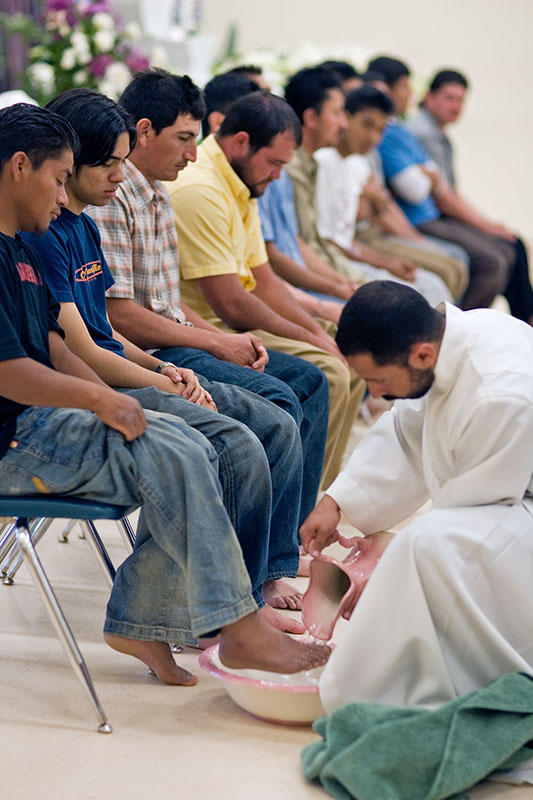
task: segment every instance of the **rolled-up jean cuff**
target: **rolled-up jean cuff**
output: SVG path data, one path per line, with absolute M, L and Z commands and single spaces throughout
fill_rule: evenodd
M 291 560 L 291 562 L 282 568 L 274 566 L 275 567 L 269 567 L 266 580 L 275 580 L 283 578 L 293 578 L 297 576 L 299 563 L 299 557 L 295 560 Z
M 157 641 L 172 642 L 179 641 L 186 644 L 193 644 L 197 642 L 197 638 L 205 634 L 233 623 L 246 616 L 257 611 L 258 605 L 251 597 L 247 597 L 237 604 L 225 609 L 224 608 L 192 620 L 192 631 L 180 628 L 145 625 L 114 620 L 107 616 L 104 627 L 104 632 L 144 641 Z

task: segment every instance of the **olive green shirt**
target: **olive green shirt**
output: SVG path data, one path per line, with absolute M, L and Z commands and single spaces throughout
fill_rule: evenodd
M 290 178 L 293 188 L 294 200 L 300 235 L 321 257 L 343 276 L 361 283 L 365 283 L 369 280 L 357 267 L 357 263 L 340 252 L 336 246 L 322 240 L 318 233 L 315 203 L 316 181 L 318 165 L 313 156 L 309 155 L 301 146 L 296 152 L 294 158 L 285 168 Z

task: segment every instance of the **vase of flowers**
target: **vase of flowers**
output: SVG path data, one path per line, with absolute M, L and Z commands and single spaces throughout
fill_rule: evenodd
M 116 100 L 131 80 L 134 73 L 149 66 L 149 60 L 136 43 L 141 31 L 136 25 L 123 26 L 111 3 L 107 0 L 46 0 L 43 23 L 39 26 L 27 15 L 16 15 L 17 19 L 7 20 L 8 31 L 22 33 L 31 45 L 29 49 L 29 64 L 22 78 L 23 89 L 42 104 L 61 91 L 78 86 L 93 88 Z

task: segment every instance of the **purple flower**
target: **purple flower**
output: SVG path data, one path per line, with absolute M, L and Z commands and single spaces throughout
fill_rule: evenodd
M 125 60 L 126 64 L 130 70 L 134 73 L 143 70 L 147 69 L 149 66 L 149 61 L 147 57 L 138 49 L 132 48 L 128 54 Z
M 47 0 L 47 11 L 67 11 L 72 9 L 74 5 L 74 0 Z
M 109 65 L 113 63 L 114 59 L 111 55 L 107 54 L 102 54 L 95 57 L 90 63 L 87 68 L 89 72 L 93 74 L 96 77 L 103 77 Z
M 80 13 L 86 17 L 92 16 L 98 13 L 105 13 L 114 16 L 114 11 L 106 0 L 101 0 L 94 2 L 91 0 L 87 0 L 84 2 L 80 3 Z

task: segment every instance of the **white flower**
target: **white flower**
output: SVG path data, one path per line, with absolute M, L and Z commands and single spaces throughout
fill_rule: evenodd
M 142 31 L 140 26 L 136 21 L 132 21 L 127 23 L 124 29 L 124 33 L 126 37 L 133 41 L 138 41 L 142 35 Z
M 99 30 L 105 30 L 110 31 L 115 29 L 115 23 L 111 15 L 107 13 L 99 12 L 92 17 L 92 21 L 95 28 Z
M 44 62 L 37 62 L 29 67 L 30 79 L 35 84 L 46 94 L 51 94 L 55 87 L 54 70 L 52 66 Z
M 121 94 L 130 82 L 132 78 L 132 74 L 127 65 L 121 62 L 115 62 L 106 69 L 104 77 L 105 84 L 113 86 L 118 93 Z
M 96 47 L 100 52 L 109 52 L 112 50 L 115 43 L 116 36 L 114 31 L 103 29 L 95 31 L 93 40 Z
M 88 77 L 88 73 L 85 69 L 81 69 L 74 73 L 73 77 L 73 81 L 76 86 L 83 86 L 86 82 Z
M 156 44 L 151 51 L 149 60 L 152 67 L 163 69 L 167 68 L 169 64 L 169 58 L 166 50 L 164 46 L 160 44 Z
M 73 31 L 71 38 L 71 45 L 76 55 L 77 61 L 80 64 L 86 64 L 92 59 L 88 38 L 82 31 Z
M 106 96 L 115 101 L 120 97 L 121 92 L 117 90 L 117 88 L 112 82 L 102 79 L 98 84 L 98 91 L 102 94 Z
M 63 53 L 60 60 L 60 65 L 61 69 L 65 70 L 69 70 L 74 68 L 78 62 L 76 51 L 72 47 L 68 47 Z

